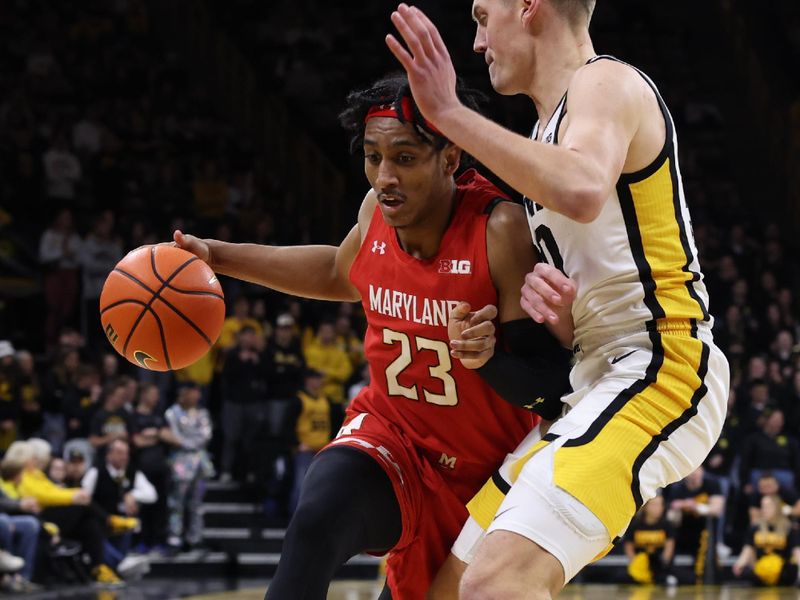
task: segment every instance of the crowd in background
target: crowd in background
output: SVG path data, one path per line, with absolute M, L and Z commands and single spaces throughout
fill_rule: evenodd
M 259 490 L 265 513 L 285 521 L 296 501 L 298 484 L 312 456 L 336 431 L 346 404 L 370 379 L 363 355 L 364 316 L 358 305 L 308 302 L 221 277 L 229 313 L 217 344 L 200 362 L 173 374 L 156 374 L 130 365 L 113 352 L 100 329 L 97 305 L 104 278 L 127 250 L 166 239 L 175 227 L 220 239 L 264 243 L 339 242 L 317 238 L 298 201 L 285 201 L 287 184 L 275 174 L 260 174 L 267 187 L 254 185 L 258 161 L 247 138 L 215 112 L 206 92 L 188 78 L 178 59 L 158 44 L 144 0 L 52 4 L 17 1 L 0 4 L 0 28 L 5 40 L 0 57 L 0 136 L 1 140 L 0 233 L 4 246 L 2 273 L 39 282 L 37 291 L 12 305 L 22 317 L 5 319 L 0 349 L 0 570 L 14 573 L 4 584 L 15 589 L 33 589 L 32 579 L 86 577 L 117 586 L 120 574 L 142 572 L 136 557 L 154 551 L 166 555 L 202 546 L 202 493 L 206 480 L 237 481 Z M 732 374 L 727 423 L 704 467 L 643 509 L 621 547 L 634 559 L 625 575 L 637 581 L 703 578 L 708 547 L 739 556 L 732 573 L 764 582 L 795 581 L 788 565 L 798 546 L 795 520 L 800 514 L 800 307 L 800 278 L 794 240 L 738 196 L 724 151 L 726 125 L 721 111 L 701 86 L 715 83 L 701 61 L 686 60 L 692 40 L 675 22 L 656 30 L 635 24 L 622 34 L 616 14 L 608 13 L 597 23 L 615 49 L 642 47 L 644 66 L 665 89 L 680 132 L 683 176 L 715 319 L 714 336 L 730 360 Z M 349 63 L 327 72 L 326 80 L 308 76 L 322 54 L 346 54 L 354 43 L 346 8 L 325 12 L 324 24 L 311 28 L 301 3 L 281 4 L 280 13 L 243 0 L 235 3 L 242 18 L 225 26 L 238 33 L 313 130 L 330 131 L 346 90 L 354 85 Z M 686 573 L 671 567 L 676 552 L 697 558 Z M 78 542 L 89 563 L 82 575 L 70 539 Z M 371 74 L 386 64 L 372 58 L 362 69 Z

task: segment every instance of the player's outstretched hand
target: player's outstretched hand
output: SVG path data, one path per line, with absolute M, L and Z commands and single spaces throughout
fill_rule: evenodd
M 473 313 L 470 306 L 467 302 L 461 302 L 451 311 L 448 323 L 448 333 L 450 340 L 451 356 L 458 358 L 465 367 L 471 369 L 477 369 L 484 365 L 493 355 L 496 342 L 494 320 L 498 314 L 497 308 L 492 305 L 488 305 Z
M 553 325 L 572 323 L 571 316 L 571 307 L 576 295 L 577 288 L 575 282 L 570 279 L 558 269 L 546 263 L 536 263 L 534 270 L 526 276 L 521 292 L 520 304 L 524 311 L 539 323 L 549 323 Z
M 415 101 L 423 115 L 437 126 L 438 117 L 446 111 L 461 104 L 456 93 L 456 73 L 448 51 L 437 28 L 420 9 L 401 3 L 391 17 L 392 22 L 405 42 L 407 47 L 403 46 L 397 38 L 390 34 L 386 36 L 385 40 L 389 48 L 407 72 L 410 86 Z
M 192 235 L 186 234 L 179 230 L 175 230 L 173 236 L 174 242 L 176 246 L 190 252 L 211 266 L 211 255 L 208 243 L 204 240 Z

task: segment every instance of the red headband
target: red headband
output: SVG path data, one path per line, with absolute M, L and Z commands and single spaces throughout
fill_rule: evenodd
M 369 109 L 364 121 L 366 124 L 371 118 L 378 117 L 387 117 L 400 119 L 398 113 L 393 104 L 383 104 L 373 106 Z M 416 121 L 412 107 L 410 98 L 406 96 L 401 98 L 401 108 L 404 121 L 414 123 Z M 441 137 L 446 137 L 430 122 L 423 118 L 423 122 L 426 128 L 430 131 Z

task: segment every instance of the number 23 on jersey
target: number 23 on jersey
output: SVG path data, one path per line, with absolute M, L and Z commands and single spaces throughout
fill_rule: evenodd
M 456 383 L 450 372 L 453 367 L 448 345 L 440 340 L 434 340 L 414 335 L 414 349 L 412 349 L 412 340 L 407 334 L 386 328 L 383 331 L 383 342 L 388 345 L 399 345 L 400 352 L 396 359 L 389 364 L 386 369 L 386 376 L 388 391 L 391 396 L 402 396 L 409 399 L 418 401 L 420 397 L 420 389 L 427 403 L 442 406 L 456 406 L 458 402 Z M 408 387 L 401 385 L 398 378 L 403 371 L 410 366 L 416 355 L 427 350 L 437 353 L 438 363 L 428 368 L 430 376 L 441 381 L 443 385 L 443 394 L 433 392 L 419 384 Z

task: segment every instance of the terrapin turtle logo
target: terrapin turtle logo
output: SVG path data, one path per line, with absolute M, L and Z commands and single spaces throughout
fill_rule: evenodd
M 141 366 L 146 369 L 150 369 L 147 363 L 148 360 L 154 362 L 158 362 L 157 360 L 145 352 L 140 350 L 136 350 L 133 355 L 134 360 Z

